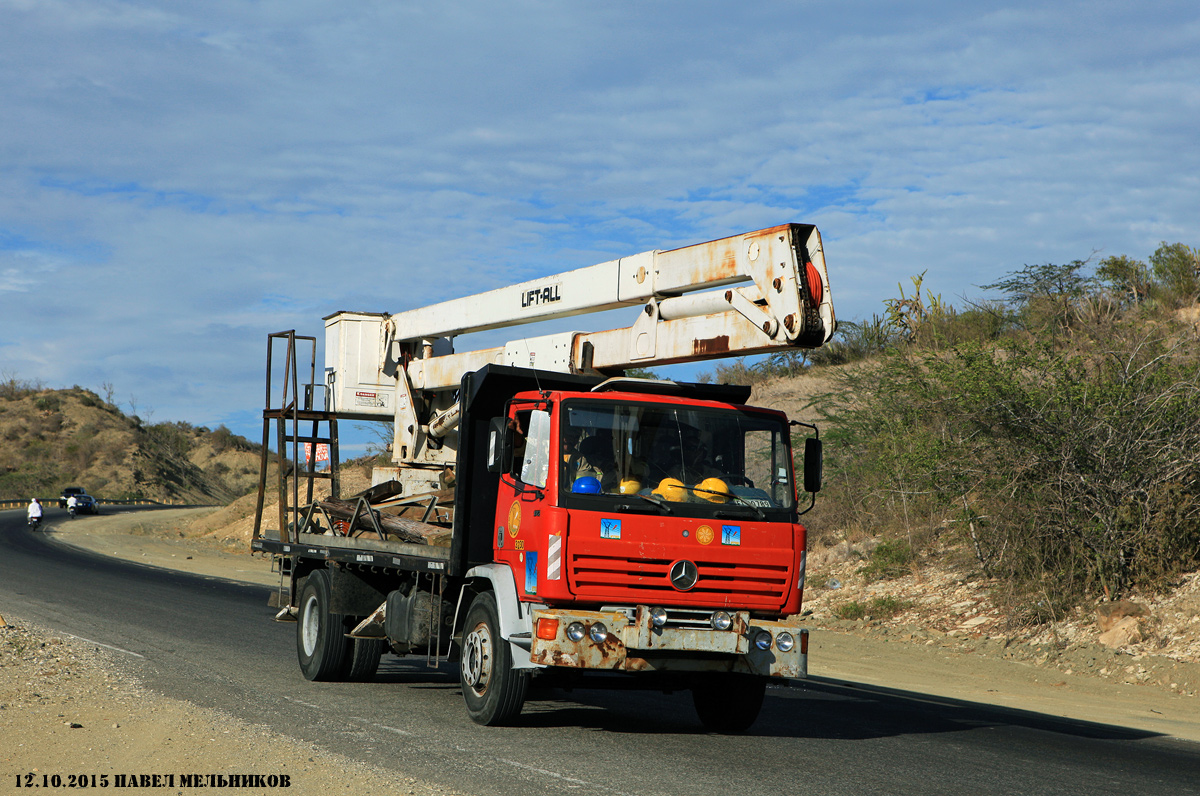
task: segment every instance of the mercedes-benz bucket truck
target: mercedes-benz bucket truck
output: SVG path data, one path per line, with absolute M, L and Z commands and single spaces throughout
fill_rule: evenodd
M 295 621 L 299 666 L 310 681 L 371 678 L 383 653 L 424 655 L 429 663 L 456 662 L 468 714 L 481 725 L 510 724 L 520 713 L 530 680 L 571 687 L 618 685 L 691 690 L 699 718 L 709 729 L 743 731 L 758 717 L 767 683 L 805 677 L 808 633 L 799 622 L 805 572 L 805 529 L 799 520 L 820 487 L 820 443 L 812 426 L 793 439 L 793 424 L 779 411 L 746 406 L 750 388 L 622 377 L 627 369 L 822 346 L 836 326 L 821 238 L 812 225 L 789 224 L 668 251 L 652 251 L 402 313 L 337 312 L 325 319 L 325 378 L 315 383 L 316 339 L 285 331 L 268 338 L 267 395 L 254 549 L 272 554 L 282 576 L 274 601 L 279 621 Z M 337 423 L 345 420 L 390 422 L 392 462 L 374 470 L 374 487 L 346 499 L 339 494 Z M 493 349 L 456 352 L 459 335 L 624 307 L 637 313 L 630 327 L 523 337 Z M 278 515 L 264 518 L 269 469 L 277 473 Z M 317 469 L 303 447 L 332 449 L 332 468 Z M 316 478 L 332 478 L 330 498 L 313 500 Z M 302 352 L 310 352 L 303 384 Z

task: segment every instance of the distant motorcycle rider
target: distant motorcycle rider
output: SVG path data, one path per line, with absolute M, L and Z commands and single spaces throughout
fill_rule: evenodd
M 73 519 L 76 515 L 77 499 L 75 495 L 68 496 L 67 505 L 70 517 Z
M 27 508 L 28 521 L 31 526 L 39 527 L 43 516 L 43 508 L 37 498 L 33 498 Z

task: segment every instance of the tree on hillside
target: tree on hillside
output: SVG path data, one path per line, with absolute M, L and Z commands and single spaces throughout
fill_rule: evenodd
M 1150 257 L 1150 267 L 1155 278 L 1167 293 L 1167 301 L 1175 306 L 1193 304 L 1200 300 L 1200 250 L 1189 247 L 1181 243 L 1168 244 L 1164 241 Z
M 1102 283 L 1113 289 L 1116 294 L 1121 295 L 1130 303 L 1136 304 L 1146 299 L 1149 294 L 1151 283 L 1150 269 L 1146 263 L 1123 255 L 1105 257 L 1097 267 L 1096 276 Z
M 985 290 L 998 290 L 1007 295 L 1007 300 L 1024 314 L 1027 324 L 1032 328 L 1069 328 L 1076 319 L 1081 302 L 1087 295 L 1093 281 L 1080 272 L 1087 266 L 1087 260 L 1075 260 L 1068 264 L 1054 264 L 1026 265 L 995 283 L 981 286 Z

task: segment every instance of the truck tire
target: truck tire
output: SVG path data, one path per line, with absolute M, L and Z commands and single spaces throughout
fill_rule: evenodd
M 725 734 L 737 734 L 747 731 L 758 718 L 764 700 L 766 683 L 765 678 L 736 674 L 709 676 L 695 684 L 692 689 L 694 706 L 703 725 L 710 731 Z
M 384 639 L 347 638 L 348 647 L 345 665 L 344 679 L 351 681 L 360 682 L 372 680 L 377 670 L 384 648 Z
M 350 648 L 346 637 L 343 617 L 329 612 L 331 593 L 329 577 L 325 570 L 313 570 L 306 580 L 300 595 L 297 629 L 297 650 L 300 666 L 306 679 L 313 681 L 343 680 L 349 672 Z
M 498 611 L 493 593 L 485 591 L 476 597 L 468 610 L 462 636 L 460 671 L 460 681 L 468 714 L 475 723 L 487 726 L 502 726 L 510 723 L 520 714 L 528 685 L 528 675 L 523 671 L 513 669 L 511 653 L 508 642 L 501 637 Z

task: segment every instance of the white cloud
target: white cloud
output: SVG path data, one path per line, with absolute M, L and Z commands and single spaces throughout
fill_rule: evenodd
M 867 317 L 910 276 L 927 270 L 926 287 L 952 298 L 1027 262 L 1069 261 L 1097 249 L 1143 257 L 1162 239 L 1200 243 L 1195 211 L 1200 171 L 1194 138 L 1200 115 L 1200 14 L 1187 3 L 925 4 L 908 9 L 885 3 L 616 3 L 567 7 L 541 2 L 493 4 L 138 3 L 0 1 L 0 258 L 0 353 L 21 376 L 63 384 L 108 381 L 155 407 L 156 417 L 215 425 L 258 404 L 265 333 L 288 328 L 319 334 L 321 316 L 338 309 L 398 310 L 651 248 L 665 248 L 786 221 L 817 222 L 824 234 L 841 317 Z M 47 298 L 38 308 L 9 301 L 29 291 Z M 63 296 L 65 284 L 88 299 Z

